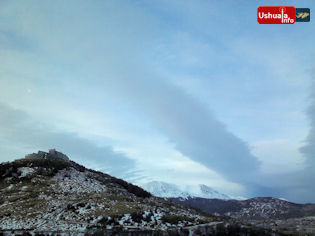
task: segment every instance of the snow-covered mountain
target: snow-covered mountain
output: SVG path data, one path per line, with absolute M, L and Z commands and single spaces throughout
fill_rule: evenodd
M 166 183 L 166 182 L 153 181 L 140 186 L 143 188 L 154 195 L 154 196 L 161 197 L 169 198 L 172 197 L 179 197 L 186 198 L 190 197 L 190 194 L 187 192 L 181 190 L 177 185 L 173 184 Z
M 202 184 L 196 185 L 188 185 L 186 186 L 182 189 L 178 186 L 174 184 L 170 184 L 165 182 L 157 181 L 153 181 L 142 185 L 141 187 L 143 188 L 154 195 L 160 197 L 171 198 L 175 198 L 179 197 L 187 199 L 188 198 L 198 197 L 212 199 L 216 198 L 217 199 L 230 199 L 232 198 L 227 195 L 223 194 L 216 191 L 210 187 Z
M 201 184 L 199 185 L 200 193 L 197 192 L 195 195 L 196 197 L 209 198 L 226 199 L 230 199 L 231 197 L 222 193 L 220 193 L 210 187 L 206 185 Z

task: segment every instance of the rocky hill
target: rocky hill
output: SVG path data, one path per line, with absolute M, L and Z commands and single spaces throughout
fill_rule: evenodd
M 66 155 L 60 152 L 56 151 L 56 149 L 50 149 L 49 152 L 39 151 L 36 153 L 29 154 L 25 156 L 25 159 L 44 159 L 55 160 L 59 160 L 70 161 L 69 157 Z
M 285 235 L 315 235 L 315 204 L 298 204 L 270 197 L 260 197 L 244 200 L 229 200 L 215 199 L 197 198 L 168 198 L 173 202 L 197 209 L 201 210 L 204 212 L 220 216 L 227 216 L 247 223 L 253 225 L 274 231 L 281 232 Z
M 32 233 L 34 235 L 52 234 L 91 235 L 119 235 L 125 232 L 142 232 L 144 236 L 158 231 L 160 235 L 192 235 L 196 232 L 215 235 L 229 235 L 233 231 L 252 232 L 259 232 L 263 235 L 270 235 L 270 231 L 247 225 L 232 220 L 228 218 L 212 216 L 184 206 L 175 204 L 164 199 L 155 197 L 141 188 L 104 173 L 88 169 L 72 161 L 65 155 L 52 149 L 47 153 L 42 151 L 29 155 L 25 158 L 0 164 L 0 235 Z

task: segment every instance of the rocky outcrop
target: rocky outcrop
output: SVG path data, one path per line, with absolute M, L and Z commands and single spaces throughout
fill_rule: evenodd
M 70 160 L 68 156 L 62 153 L 57 151 L 54 149 L 50 149 L 49 152 L 39 151 L 36 153 L 29 154 L 24 157 L 27 159 L 54 159 L 68 161 Z

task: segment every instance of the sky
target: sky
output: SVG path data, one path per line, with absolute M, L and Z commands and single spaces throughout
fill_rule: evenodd
M 205 184 L 225 194 L 245 197 L 268 196 L 283 198 L 297 202 L 315 202 L 315 101 L 315 86 L 314 23 L 297 23 L 293 25 L 258 25 L 257 20 L 257 7 L 263 5 L 276 5 L 315 8 L 315 3 L 308 0 L 263 2 L 259 0 L 221 1 L 175 1 L 119 1 L 16 1 L 2 0 L 0 7 L 0 162 L 21 158 L 28 153 L 54 148 L 66 154 L 73 160 L 88 167 L 106 172 L 139 185 L 155 180 L 181 185 Z

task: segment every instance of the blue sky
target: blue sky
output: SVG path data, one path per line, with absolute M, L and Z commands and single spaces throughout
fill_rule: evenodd
M 1 161 L 13 160 L 29 153 L 54 147 L 69 155 L 72 159 L 90 167 L 108 172 L 138 184 L 153 180 L 159 180 L 177 184 L 206 184 L 222 192 L 236 196 L 274 196 L 300 202 L 313 201 L 315 196 L 312 170 L 315 166 L 314 135 L 314 97 L 312 87 L 314 79 L 314 23 L 297 23 L 293 25 L 259 25 L 256 20 L 257 7 L 264 4 L 260 1 L 140 1 L 46 1 L 36 2 L 0 1 L 0 141 Z M 315 4 L 310 1 L 274 1 L 271 5 L 287 5 L 314 8 Z

